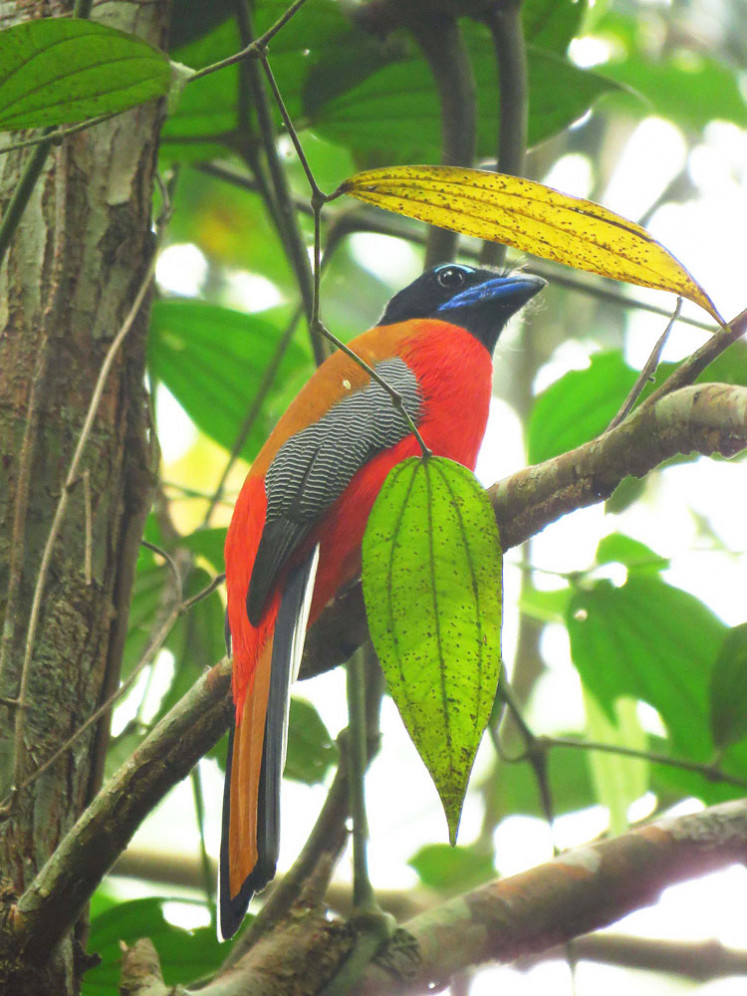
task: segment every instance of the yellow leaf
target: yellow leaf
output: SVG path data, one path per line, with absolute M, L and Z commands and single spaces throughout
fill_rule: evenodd
M 508 175 L 473 169 L 439 166 L 407 166 L 369 170 L 357 174 L 345 181 L 337 191 L 390 211 L 484 240 L 500 242 L 532 254 L 604 276 L 675 293 L 700 305 L 722 326 L 726 325 L 710 299 L 685 268 L 642 227 L 591 201 L 566 195 L 540 183 Z

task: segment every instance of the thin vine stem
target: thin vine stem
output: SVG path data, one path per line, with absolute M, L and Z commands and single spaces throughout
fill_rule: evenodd
M 410 413 L 406 410 L 402 396 L 377 373 L 374 368 L 327 329 L 320 317 L 321 237 L 321 214 L 324 204 L 340 195 L 338 190 L 331 195 L 325 195 L 316 182 L 296 130 L 289 115 L 268 60 L 266 49 L 258 48 L 257 55 L 262 65 L 279 110 L 311 189 L 311 205 L 314 217 L 314 264 L 313 268 L 314 286 L 312 317 L 312 334 L 315 329 L 329 341 L 362 368 L 370 378 L 385 390 L 397 410 L 402 414 L 419 445 L 423 459 L 430 457 L 432 452 L 423 439 Z

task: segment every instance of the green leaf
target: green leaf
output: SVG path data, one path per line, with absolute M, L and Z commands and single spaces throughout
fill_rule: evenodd
M 303 699 L 292 697 L 290 706 L 289 733 L 288 747 L 284 775 L 289 778 L 310 785 L 322 782 L 329 767 L 337 762 L 338 750 L 321 718 L 312 704 Z
M 712 362 L 708 366 L 697 378 L 697 383 L 718 382 L 743 386 L 747 385 L 747 341 L 739 340 L 732 345 Z
M 614 704 L 619 697 L 628 696 L 645 701 L 657 709 L 669 732 L 673 750 L 678 756 L 706 763 L 713 755 L 713 746 L 708 725 L 708 688 L 711 668 L 724 638 L 726 627 L 705 605 L 692 595 L 664 583 L 659 577 L 644 573 L 629 574 L 626 585 L 616 589 L 609 581 L 602 581 L 587 589 L 575 591 L 568 610 L 568 624 L 573 660 L 587 689 L 596 697 L 610 720 L 614 721 Z
M 354 86 L 327 88 L 328 96 L 323 102 L 312 102 L 307 95 L 304 110 L 313 129 L 324 137 L 349 147 L 359 154 L 375 155 L 375 161 L 393 165 L 416 161 L 436 161 L 441 155 L 441 113 L 439 99 L 429 67 L 423 58 L 414 56 L 386 65 Z M 528 46 L 527 50 L 530 96 L 529 143 L 534 145 L 556 133 L 583 115 L 596 98 L 617 85 L 593 72 L 579 69 L 553 52 Z M 480 25 L 467 25 L 465 34 L 468 42 L 477 86 L 478 106 L 477 157 L 494 157 L 498 109 L 498 94 L 493 45 L 488 33 Z
M 596 554 L 596 563 L 600 565 L 613 562 L 617 562 L 632 570 L 647 570 L 658 572 L 667 568 L 670 563 L 669 559 L 662 557 L 645 544 L 621 533 L 613 533 L 603 538 L 599 543 Z
M 711 678 L 710 693 L 710 718 L 713 740 L 717 747 L 724 748 L 747 737 L 747 623 L 731 628 L 727 633 L 715 663 Z
M 526 43 L 564 55 L 571 40 L 579 33 L 587 5 L 585 0 L 527 0 L 522 5 L 522 16 L 525 39 Z
M 0 32 L 0 130 L 5 130 L 73 123 L 102 114 L 119 112 L 152 99 L 164 96 L 169 90 L 172 73 L 170 62 L 164 54 L 141 39 L 96 22 L 82 19 L 47 18 L 25 22 Z
M 214 929 L 207 927 L 189 931 L 174 926 L 165 920 L 162 910 L 164 900 L 160 898 L 148 898 L 119 903 L 92 919 L 88 947 L 88 951 L 98 953 L 102 960 L 101 965 L 85 973 L 81 996 L 117 996 L 121 979 L 121 940 L 130 945 L 142 937 L 149 937 L 155 944 L 166 984 L 170 986 L 195 980 L 213 972 L 219 967 L 230 948 L 218 941 Z
M 645 102 L 637 101 L 637 112 L 648 114 L 652 112 L 676 122 L 682 129 L 699 131 L 713 120 L 730 120 L 743 127 L 747 124 L 747 106 L 740 90 L 738 69 L 708 56 L 704 51 L 678 47 L 677 43 L 664 46 L 665 56 L 657 58 L 652 50 L 650 25 L 647 20 L 621 13 L 616 10 L 607 10 L 594 27 L 594 34 L 612 42 L 615 57 L 598 68 L 607 76 L 634 90 Z
M 589 367 L 583 370 L 573 370 L 561 377 L 536 398 L 531 413 L 528 430 L 528 461 L 533 464 L 547 460 L 587 442 L 603 432 L 620 407 L 635 382 L 637 374 L 624 361 L 620 350 L 593 354 Z
M 487 496 L 466 467 L 434 456 L 425 461 L 415 457 L 398 464 L 388 476 L 371 513 L 363 542 L 363 589 L 371 635 L 391 693 L 415 746 L 434 780 L 446 814 L 451 844 L 455 843 L 462 805 L 473 761 L 492 708 L 500 670 L 501 558 L 497 527 Z
M 423 885 L 442 893 L 451 894 L 465 892 L 495 878 L 496 872 L 492 856 L 479 853 L 470 848 L 440 844 L 430 844 L 421 848 L 408 862 L 418 875 Z
M 268 319 L 200 302 L 169 299 L 156 302 L 152 310 L 148 357 L 151 371 L 156 378 L 163 381 L 198 427 L 226 449 L 231 449 L 261 384 L 265 371 L 278 347 L 284 331 L 280 325 L 271 323 Z M 307 350 L 294 339 L 289 346 L 251 433 L 241 452 L 246 460 L 254 457 L 277 419 L 313 369 Z
M 573 370 L 561 377 L 536 398 L 531 414 L 528 431 L 529 463 L 536 463 L 549 459 L 589 441 L 602 433 L 620 408 L 637 379 L 638 373 L 626 364 L 621 351 L 613 350 L 592 354 L 588 367 L 582 370 Z M 674 368 L 675 364 L 660 364 L 653 379 L 647 384 L 641 394 L 643 400 L 666 379 Z

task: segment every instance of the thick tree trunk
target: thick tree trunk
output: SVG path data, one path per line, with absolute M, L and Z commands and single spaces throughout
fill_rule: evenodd
M 85 453 L 80 480 L 74 484 L 46 576 L 30 657 L 24 669 L 32 603 L 50 527 L 101 365 L 147 271 L 152 252 L 151 207 L 158 132 L 164 108 L 153 102 L 69 138 L 51 151 L 0 273 L 0 617 L 0 797 L 6 801 L 0 824 L 0 862 L 3 903 L 11 903 L 25 889 L 97 789 L 104 738 L 94 724 L 65 755 L 24 788 L 38 766 L 63 744 L 116 686 L 138 544 L 149 505 L 154 456 L 150 433 L 148 401 L 143 382 L 147 312 L 143 307 L 113 365 Z M 0 992 L 73 994 L 78 991 L 80 971 L 73 938 L 67 938 L 43 966 L 10 966 L 0 957 Z M 94 8 L 95 18 L 163 46 L 167 27 L 168 0 L 145 4 L 105 4 Z M 5 210 L 33 151 L 27 150 L 0 157 L 0 210 Z M 20 19 L 50 14 L 50 3 L 16 3 Z

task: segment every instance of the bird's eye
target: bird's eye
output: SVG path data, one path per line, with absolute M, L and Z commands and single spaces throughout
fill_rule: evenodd
M 463 270 L 455 266 L 445 266 L 437 272 L 436 277 L 439 284 L 445 289 L 454 290 L 462 287 L 465 281 L 465 274 Z

